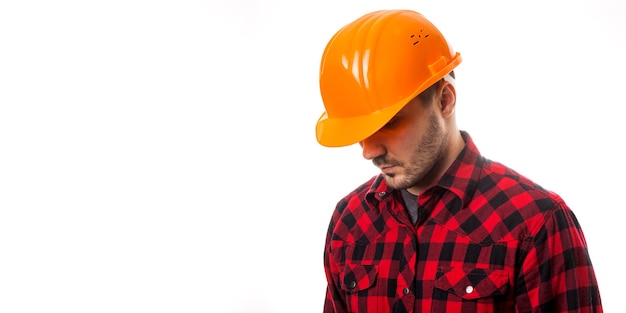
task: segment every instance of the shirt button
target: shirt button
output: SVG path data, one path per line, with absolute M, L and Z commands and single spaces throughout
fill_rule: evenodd
M 386 194 L 386 192 L 379 192 L 379 194 L 377 194 L 381 197 L 384 197 Z
M 356 287 L 357 285 L 356 281 L 351 281 L 349 285 L 348 286 L 349 289 L 352 289 Z
M 408 288 L 404 288 L 403 291 L 404 295 L 408 295 L 410 293 L 410 289 Z
M 471 294 L 474 290 L 475 289 L 471 286 L 467 286 L 465 289 L 465 291 L 467 294 Z

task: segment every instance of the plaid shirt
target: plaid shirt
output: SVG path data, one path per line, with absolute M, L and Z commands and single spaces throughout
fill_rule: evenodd
M 324 255 L 324 264 L 328 283 L 324 313 L 365 312 L 432 312 L 441 313 L 464 312 L 602 312 L 599 291 L 584 236 L 576 217 L 559 196 L 546 190 L 507 167 L 482 157 L 468 134 L 462 131 L 466 146 L 457 159 L 438 182 L 418 195 L 419 217 L 416 225 L 412 225 L 399 191 L 390 189 L 381 175 L 374 177 L 339 201 L 330 222 Z

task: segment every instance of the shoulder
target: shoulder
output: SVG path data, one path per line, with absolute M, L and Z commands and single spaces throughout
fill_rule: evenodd
M 543 227 L 547 219 L 557 212 L 570 211 L 563 199 L 556 193 L 546 189 L 531 179 L 504 165 L 490 160 L 486 160 L 470 207 L 476 212 L 483 212 L 493 218 L 497 216 L 498 223 L 502 228 L 502 236 L 517 234 L 522 237 L 534 237 L 539 229 Z
M 382 186 L 381 179 L 384 183 L 384 179 L 380 176 L 375 176 L 370 179 L 353 190 L 337 202 L 328 230 L 332 238 L 348 240 L 348 238 L 356 238 L 376 236 L 378 234 L 372 234 L 366 235 L 359 225 L 368 224 L 374 221 L 382 222 L 383 220 L 379 218 L 380 213 L 375 204 L 374 195 L 379 188 L 386 188 L 386 185 Z
M 346 210 L 353 210 L 358 209 L 364 206 L 366 201 L 367 195 L 380 186 L 380 185 L 384 179 L 379 175 L 377 175 L 372 177 L 368 180 L 353 190 L 351 191 L 338 201 L 335 210 L 335 214 L 342 214 Z
M 526 176 L 507 166 L 501 163 L 485 159 L 477 188 L 479 193 L 484 194 L 492 194 L 497 197 L 501 197 L 505 196 L 508 198 L 521 196 L 527 201 L 545 199 L 549 199 L 553 201 L 562 201 L 557 194 L 546 189 L 536 182 Z

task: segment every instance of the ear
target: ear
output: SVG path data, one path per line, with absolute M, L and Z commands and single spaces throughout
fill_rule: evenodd
M 444 80 L 441 85 L 439 102 L 439 106 L 443 117 L 447 118 L 451 117 L 454 113 L 456 105 L 456 90 L 452 81 Z

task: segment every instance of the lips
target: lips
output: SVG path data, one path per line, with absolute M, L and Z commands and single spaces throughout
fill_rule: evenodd
M 387 174 L 391 174 L 399 165 L 399 164 L 389 162 L 392 160 L 388 160 L 385 158 L 381 157 L 373 160 L 374 165 L 380 169 L 382 173 Z
M 386 174 L 393 172 L 396 166 L 392 165 L 387 165 L 385 166 L 381 166 L 379 167 L 381 171 L 382 172 Z

